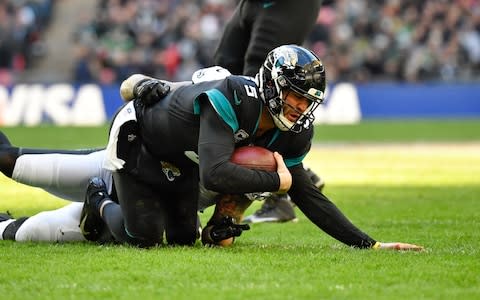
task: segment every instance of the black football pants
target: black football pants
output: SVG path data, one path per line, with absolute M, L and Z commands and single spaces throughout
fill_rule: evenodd
M 295 44 L 302 45 L 304 41 L 312 29 L 317 19 L 322 0 L 279 0 L 275 1 L 241 0 L 237 6 L 231 19 L 226 26 L 214 56 L 215 64 L 228 69 L 232 74 L 254 76 L 258 71 L 270 51 L 279 46 L 287 44 Z

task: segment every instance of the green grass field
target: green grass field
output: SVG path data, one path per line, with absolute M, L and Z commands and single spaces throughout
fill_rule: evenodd
M 360 250 L 348 248 L 317 229 L 297 210 L 299 222 L 280 224 L 255 224 L 230 248 L 205 248 L 198 244 L 194 248 L 168 247 L 146 250 L 122 246 L 100 246 L 86 243 L 64 244 L 47 244 L 0 242 L 0 296 L 8 299 L 323 299 L 480 299 L 480 120 L 452 121 L 368 122 L 352 126 L 318 126 L 315 146 L 306 160 L 308 165 L 321 174 L 327 183 L 325 192 L 355 224 L 378 240 L 411 242 L 425 246 L 427 250 L 421 253 Z M 41 127 L 37 128 L 2 128 L 15 144 L 25 146 L 70 148 L 103 146 L 106 139 L 106 128 L 66 128 Z M 0 211 L 8 210 L 16 215 L 27 214 L 58 207 L 66 203 L 39 190 L 17 184 L 0 174 Z M 256 203 L 247 211 L 248 215 L 260 206 Z M 201 218 L 205 222 L 212 210 L 208 210 Z

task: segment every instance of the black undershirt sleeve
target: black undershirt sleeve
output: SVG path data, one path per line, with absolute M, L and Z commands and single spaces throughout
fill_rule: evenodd
M 232 130 L 218 115 L 206 99 L 202 99 L 201 104 L 200 127 L 198 147 L 200 178 L 203 184 L 207 189 L 222 193 L 238 194 L 256 192 L 277 191 L 280 183 L 277 172 L 271 172 L 248 169 L 234 164 L 229 161 L 235 147 L 234 139 Z
M 307 217 L 310 220 L 325 232 L 334 238 L 347 245 L 360 248 L 369 248 L 373 246 L 376 241 L 363 232 L 350 222 L 342 212 L 324 195 L 316 188 L 301 165 L 297 165 L 289 169 L 292 175 L 293 181 L 292 187 L 289 191 L 292 200 Z

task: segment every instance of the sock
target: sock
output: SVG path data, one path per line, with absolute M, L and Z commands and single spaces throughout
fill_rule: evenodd
M 3 234 L 5 231 L 7 226 L 16 220 L 14 219 L 10 219 L 0 222 L 0 240 L 1 240 L 5 239 L 3 238 Z
M 0 239 L 7 240 L 15 240 L 15 236 L 17 232 L 21 226 L 28 218 L 29 217 L 20 217 L 22 218 L 8 220 L 0 223 L 0 230 L 1 236 L 0 234 Z M 2 231 L 2 225 L 6 224 L 4 223 L 7 223 L 5 227 L 4 226 Z
M 123 216 L 120 205 L 113 203 L 109 205 L 104 205 L 102 212 L 102 218 L 107 225 L 115 239 L 120 242 L 123 243 L 130 241 L 131 237 L 128 236 L 125 229 Z
M 103 211 L 106 205 L 111 204 L 109 203 L 114 203 L 111 199 L 107 198 L 103 199 L 105 200 L 99 201 L 101 202 L 97 205 L 99 206 L 98 208 L 100 216 L 101 217 L 103 218 Z

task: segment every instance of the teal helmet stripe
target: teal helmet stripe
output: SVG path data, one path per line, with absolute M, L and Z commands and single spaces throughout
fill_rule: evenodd
M 296 158 L 284 159 L 284 161 L 287 167 L 291 167 L 299 164 L 302 163 L 303 160 L 307 154 L 306 152 L 305 154 L 301 156 Z
M 234 110 L 228 99 L 224 95 L 224 94 L 217 89 L 212 89 L 205 92 L 210 102 L 218 114 L 231 128 L 234 133 L 239 129 L 239 124 Z M 194 102 L 194 114 L 198 115 L 200 112 L 199 97 Z

